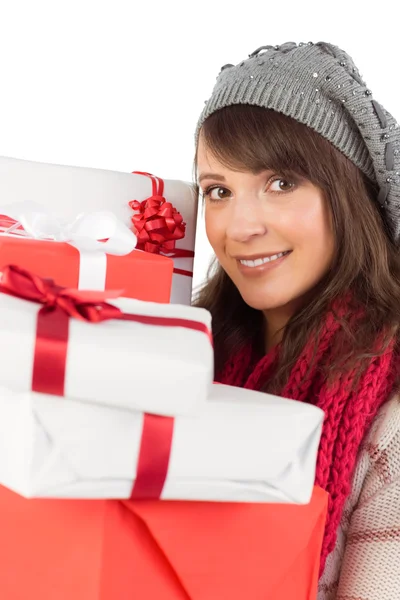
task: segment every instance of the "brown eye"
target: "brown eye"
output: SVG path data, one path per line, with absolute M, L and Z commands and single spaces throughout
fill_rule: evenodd
M 293 184 L 290 182 L 286 180 L 280 180 L 279 185 L 279 186 L 282 191 L 287 191 L 293 187 Z
M 277 178 L 271 182 L 271 191 L 275 192 L 288 192 L 292 191 L 295 186 L 296 185 L 292 182 L 288 180 L 281 178 Z
M 223 187 L 217 186 L 218 187 L 210 188 L 205 192 L 205 196 L 208 197 L 212 201 L 218 202 L 216 201 L 218 201 L 227 199 L 230 195 L 230 191 L 227 189 Z

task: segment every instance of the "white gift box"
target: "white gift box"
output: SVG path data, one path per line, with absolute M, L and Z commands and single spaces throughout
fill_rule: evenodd
M 121 298 L 111 302 L 125 313 L 162 318 L 162 323 L 150 324 L 112 319 L 97 324 L 70 318 L 65 376 L 64 394 L 67 398 L 144 411 L 163 415 L 192 414 L 205 402 L 213 377 L 213 350 L 210 335 L 211 317 L 207 310 L 186 306 L 153 303 Z M 37 316 L 41 305 L 0 293 L 0 330 L 3 350 L 0 365 L 0 381 L 2 385 L 16 392 L 27 392 L 32 390 L 36 334 Z M 203 331 L 190 328 L 191 322 L 199 323 Z M 174 319 L 182 319 L 185 326 L 174 326 Z
M 168 472 L 160 498 L 188 500 L 293 503 L 308 503 L 311 497 L 315 474 L 316 459 L 323 418 L 322 410 L 307 404 L 228 386 L 213 385 L 208 399 L 197 417 L 175 417 Z M 140 413 L 83 403 L 73 400 L 31 393 L 17 393 L 2 387 L 0 391 L 0 483 L 27 497 L 82 498 L 129 498 L 136 475 L 144 416 Z
M 135 213 L 129 205 L 132 200 L 143 201 L 152 195 L 152 180 L 146 176 L 98 169 L 64 166 L 27 161 L 4 157 L 0 157 L 0 194 L 2 206 L 29 201 L 42 206 L 57 217 L 72 221 L 81 213 L 90 213 L 98 211 L 110 211 L 129 228 L 132 224 L 131 219 Z M 186 224 L 185 238 L 176 241 L 176 248 L 194 252 L 197 214 L 197 203 L 192 184 L 180 181 L 164 180 L 164 196 L 181 214 Z M 173 277 L 171 296 L 171 303 L 190 305 L 191 300 L 192 286 L 192 277 L 181 272 L 193 273 L 193 258 L 173 258 L 176 270 Z

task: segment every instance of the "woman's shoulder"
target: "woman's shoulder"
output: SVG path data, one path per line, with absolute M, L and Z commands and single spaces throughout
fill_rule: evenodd
M 352 488 L 347 501 L 344 513 L 343 525 L 345 530 L 349 523 L 349 518 L 353 511 L 366 503 L 384 488 L 390 487 L 393 482 L 400 481 L 400 393 L 396 393 L 381 407 L 373 421 L 369 431 L 360 448 L 353 476 Z
M 363 501 L 367 501 L 383 487 L 389 486 L 400 478 L 400 394 L 396 393 L 384 404 L 377 414 L 372 424 L 371 428 L 362 445 L 353 484 L 354 489 L 358 487 Z
M 364 442 L 362 447 L 368 454 L 372 463 L 375 463 L 384 454 L 386 454 L 392 450 L 396 450 L 400 452 L 400 426 L 400 393 L 398 391 L 383 405 L 377 414 L 373 422 L 370 430 Z M 400 455 L 399 457 L 399 470 L 400 468 Z
M 352 489 L 347 500 L 339 530 L 336 547 L 328 558 L 325 571 L 320 581 L 318 600 L 330 600 L 342 598 L 358 598 L 364 597 L 359 588 L 365 591 L 365 586 L 371 583 L 365 574 L 365 567 L 371 555 L 372 564 L 370 575 L 374 581 L 373 566 L 376 562 L 374 553 L 378 553 L 381 559 L 380 566 L 383 575 L 391 567 L 391 557 L 386 564 L 388 542 L 392 555 L 397 548 L 389 543 L 397 540 L 399 516 L 400 466 L 400 394 L 391 397 L 379 411 L 361 447 L 353 478 Z M 394 595 L 382 595 L 382 589 L 378 589 L 377 595 L 368 593 L 369 598 L 392 598 Z M 385 587 L 378 577 L 380 588 Z

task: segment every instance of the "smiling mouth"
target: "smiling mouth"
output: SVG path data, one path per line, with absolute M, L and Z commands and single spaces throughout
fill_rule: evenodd
M 239 259 L 239 261 L 238 262 L 244 266 L 249 267 L 257 267 L 263 264 L 265 264 L 277 260 L 290 253 L 292 251 L 286 251 L 266 257 L 261 257 L 253 260 L 247 259 Z

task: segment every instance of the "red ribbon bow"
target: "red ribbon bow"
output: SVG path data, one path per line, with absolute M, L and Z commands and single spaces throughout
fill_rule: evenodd
M 138 240 L 137 248 L 145 251 L 159 254 L 162 253 L 173 253 L 175 249 L 175 244 L 177 240 L 184 238 L 185 234 L 186 225 L 183 221 L 182 215 L 162 196 L 155 195 L 141 202 L 134 200 L 129 203 L 132 209 L 140 211 L 132 217 Z
M 152 181 L 152 195 L 148 198 L 140 202 L 136 200 L 131 201 L 129 204 L 132 209 L 139 212 L 131 218 L 134 227 L 134 231 L 138 239 L 137 249 L 159 254 L 164 254 L 173 258 L 194 257 L 194 252 L 187 250 L 175 248 L 176 241 L 185 237 L 186 225 L 181 214 L 177 210 L 170 202 L 167 202 L 163 195 L 164 188 L 164 184 L 163 180 L 148 173 L 140 172 L 133 172 L 150 177 Z
M 109 291 L 102 292 L 86 291 L 64 288 L 57 285 L 50 279 L 43 279 L 13 264 L 4 268 L 0 281 L 0 292 L 41 304 L 43 308 L 39 311 L 43 314 L 63 312 L 65 316 L 69 316 L 81 320 L 97 322 L 120 317 L 121 311 L 116 307 L 106 302 L 106 299 L 116 298 L 120 296 L 122 291 Z
M 32 382 L 31 391 L 60 396 L 64 395 L 65 376 L 70 317 L 91 322 L 100 322 L 108 319 L 119 318 L 122 313 L 118 308 L 105 302 L 106 298 L 115 298 L 120 295 L 120 291 L 95 292 L 74 290 L 60 287 L 50 279 L 43 279 L 17 266 L 12 265 L 4 268 L 0 282 L 0 292 L 44 305 L 38 312 Z

